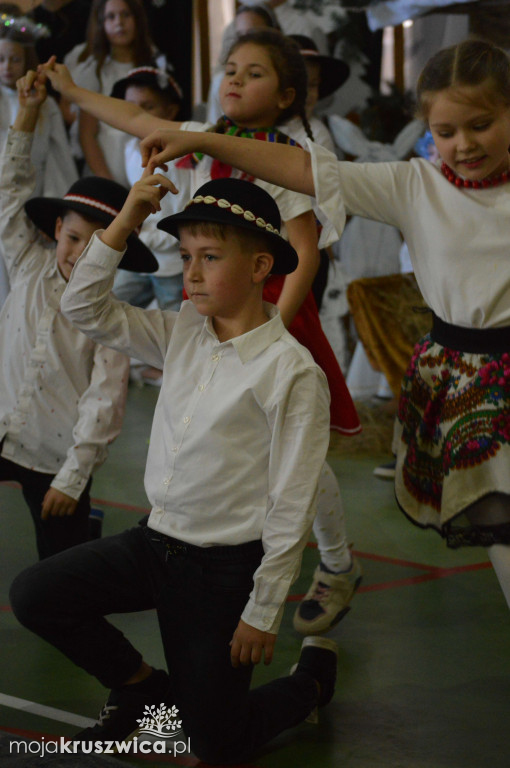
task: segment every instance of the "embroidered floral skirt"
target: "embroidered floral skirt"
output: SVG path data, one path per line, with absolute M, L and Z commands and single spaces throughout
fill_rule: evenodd
M 487 546 L 497 542 L 510 543 L 510 522 L 489 526 L 473 525 L 461 514 L 465 508 L 490 493 L 510 494 L 510 353 L 477 354 L 456 351 L 433 341 L 429 333 L 417 345 L 403 380 L 394 445 L 397 456 L 396 493 L 398 503 L 409 518 L 419 526 L 436 528 L 451 547 L 470 545 Z

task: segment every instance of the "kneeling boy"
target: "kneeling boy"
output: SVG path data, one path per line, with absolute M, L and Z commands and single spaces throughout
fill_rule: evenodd
M 90 486 L 92 473 L 106 460 L 108 447 L 120 431 L 124 411 L 129 361 L 124 355 L 93 342 L 74 327 L 60 313 L 60 299 L 74 264 L 95 230 L 111 222 L 124 203 L 128 192 L 122 186 L 106 179 L 91 177 L 76 181 L 63 198 L 30 198 L 35 181 L 30 152 L 41 105 L 47 96 L 44 81 L 32 71 L 17 83 L 20 106 L 13 128 L 9 133 L 0 168 L 0 195 L 1 201 L 0 236 L 11 288 L 0 315 L 0 480 L 13 480 L 20 483 L 34 522 L 39 558 L 44 558 L 89 539 Z M 133 234 L 126 253 L 127 268 L 154 269 L 158 266 L 150 251 Z
M 117 536 L 80 546 L 23 572 L 14 583 L 10 594 L 17 618 L 112 690 L 101 723 L 75 737 L 82 742 L 125 739 L 137 726 L 145 707 L 165 701 L 178 709 L 193 752 L 205 762 L 239 762 L 279 732 L 304 720 L 317 705 L 327 704 L 333 696 L 336 668 L 336 643 L 326 638 L 306 638 L 295 673 L 249 691 L 253 664 L 270 661 L 289 587 L 298 575 L 302 553 L 312 526 L 317 483 L 329 442 L 329 396 L 326 379 L 308 352 L 286 331 L 276 307 L 262 302 L 262 287 L 270 271 L 287 274 L 297 267 L 297 253 L 279 234 L 280 220 L 277 206 L 267 193 L 250 182 L 228 179 L 210 181 L 200 188 L 183 212 L 161 220 L 159 227 L 180 238 L 185 287 L 189 298 L 178 312 L 140 309 L 116 301 L 110 288 L 128 236 L 159 203 L 171 184 L 163 175 L 145 175 L 134 186 L 120 214 L 104 232 L 96 233 L 74 269 L 61 304 L 65 316 L 93 339 L 163 369 L 163 382 L 154 417 L 144 484 L 152 507 L 148 522 Z M 151 668 L 127 639 L 102 617 L 110 613 L 142 610 L 156 607 L 169 675 Z

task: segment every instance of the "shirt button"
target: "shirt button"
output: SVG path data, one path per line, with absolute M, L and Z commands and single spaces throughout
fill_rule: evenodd
M 202 384 L 201 383 L 198 387 L 199 392 L 200 391 L 203 391 L 205 388 L 206 387 Z
M 178 446 L 177 448 L 176 446 L 172 448 L 172 451 L 173 453 L 177 453 L 178 451 Z
M 163 482 L 164 485 L 167 486 L 169 485 L 171 481 L 170 478 L 166 477 Z
M 215 362 L 218 361 L 220 356 L 218 354 L 214 354 L 213 356 L 212 354 L 211 360 Z
M 186 425 L 187 424 L 190 422 L 190 418 L 189 416 L 185 416 L 183 419 L 183 421 Z

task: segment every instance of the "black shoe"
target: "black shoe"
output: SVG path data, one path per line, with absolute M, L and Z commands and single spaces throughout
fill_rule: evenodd
M 303 640 L 300 657 L 298 662 L 293 672 L 302 672 L 312 677 L 319 684 L 319 691 L 318 706 L 324 706 L 330 702 L 334 694 L 336 679 L 338 646 L 332 639 L 318 636 L 309 636 Z
M 167 702 L 170 684 L 168 674 L 162 670 L 154 670 L 150 676 L 141 682 L 111 690 L 110 694 L 99 715 L 97 723 L 93 726 L 81 731 L 73 737 L 72 742 L 115 741 L 121 742 L 129 738 L 139 727 L 139 722 L 143 717 L 145 708 Z

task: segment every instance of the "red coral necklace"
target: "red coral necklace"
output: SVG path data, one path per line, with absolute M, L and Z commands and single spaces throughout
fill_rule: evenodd
M 480 180 L 473 180 L 465 179 L 459 176 L 444 162 L 441 164 L 441 171 L 448 181 L 458 187 L 479 189 L 495 187 L 510 181 L 510 170 L 503 172 L 497 176 Z

